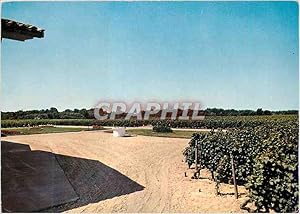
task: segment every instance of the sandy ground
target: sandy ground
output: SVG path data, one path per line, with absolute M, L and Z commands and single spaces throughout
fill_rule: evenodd
M 111 134 L 100 131 L 91 131 L 87 132 L 47 134 L 6 137 L 2 140 L 30 145 L 31 150 L 39 150 L 52 152 L 57 155 L 57 159 L 74 189 L 80 198 L 76 203 L 68 204 L 50 209 L 45 211 L 96 212 L 244 212 L 238 207 L 245 199 L 246 190 L 239 186 L 240 198 L 236 200 L 233 195 L 233 185 L 221 184 L 221 196 L 215 196 L 215 184 L 210 180 L 207 172 L 202 172 L 202 179 L 195 180 L 191 179 L 192 170 L 188 170 L 186 165 L 183 161 L 182 151 L 188 144 L 189 139 L 164 138 L 143 136 L 115 138 Z M 186 171 L 188 176 L 183 175 Z

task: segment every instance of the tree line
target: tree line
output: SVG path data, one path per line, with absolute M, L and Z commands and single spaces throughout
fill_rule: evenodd
M 1 112 L 1 120 L 16 119 L 95 119 L 94 114 L 94 109 L 76 109 L 70 110 L 72 109 L 67 109 L 63 111 L 59 111 L 54 106 L 49 109 L 35 110 L 31 110 L 23 111 L 21 110 L 13 112 Z M 206 116 L 244 116 L 267 115 L 279 115 L 298 114 L 298 110 L 275 111 L 265 110 L 261 108 L 254 110 L 237 110 L 233 109 L 211 108 L 206 109 L 199 113 Z M 126 116 L 123 113 L 122 115 L 118 115 L 117 119 L 121 119 Z M 156 114 L 151 117 L 158 117 L 161 115 L 161 111 Z M 178 108 L 178 115 L 181 115 L 183 110 Z M 100 114 L 108 114 L 100 108 Z M 192 114 L 192 110 L 188 110 L 188 115 Z M 171 116 L 171 114 L 167 114 L 167 118 Z M 142 115 L 146 112 L 142 111 Z

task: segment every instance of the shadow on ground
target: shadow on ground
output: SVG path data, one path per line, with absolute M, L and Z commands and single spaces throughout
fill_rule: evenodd
M 32 151 L 28 145 L 5 141 L 1 141 L 1 161 L 2 169 L 1 173 L 2 197 L 2 210 L 12 212 L 31 212 L 35 211 L 52 212 L 60 212 L 105 200 L 143 190 L 144 187 L 112 168 L 98 161 L 87 159 L 68 156 L 42 151 Z

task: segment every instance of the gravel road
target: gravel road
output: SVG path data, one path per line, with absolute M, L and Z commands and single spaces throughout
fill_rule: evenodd
M 215 184 L 209 179 L 209 174 L 203 170 L 202 179 L 196 180 L 191 179 L 192 173 L 182 161 L 183 157 L 182 152 L 188 143 L 189 139 L 165 138 L 142 136 L 115 138 L 111 134 L 100 131 L 70 133 L 45 134 L 22 136 L 10 136 L 5 138 L 6 141 L 28 144 L 32 150 L 49 151 L 55 153 L 59 163 L 80 199 L 74 203 L 65 204 L 45 211 L 98 212 L 243 212 L 239 208 L 240 203 L 244 201 L 246 189 L 239 187 L 239 191 L 243 195 L 237 200 L 233 197 L 233 185 L 222 184 L 220 189 L 223 196 L 215 196 Z M 188 177 L 184 176 L 185 171 Z

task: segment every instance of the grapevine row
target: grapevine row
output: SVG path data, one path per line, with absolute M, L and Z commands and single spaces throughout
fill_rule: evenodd
M 241 129 L 231 129 L 226 132 L 217 131 L 206 134 L 194 134 L 188 146 L 184 151 L 186 162 L 190 165 L 195 162 L 195 151 L 197 148 L 197 159 L 202 167 L 208 169 L 214 176 L 216 182 L 220 182 L 231 183 L 233 176 L 229 157 L 233 157 L 236 171 L 236 178 L 238 183 L 246 186 L 249 191 L 249 197 L 254 201 L 258 211 L 263 212 L 267 212 L 271 210 L 278 212 L 294 212 L 298 211 L 298 136 L 299 127 L 297 122 L 288 122 L 286 123 L 270 123 L 263 126 L 252 127 L 248 127 Z
M 49 124 L 56 125 L 70 125 L 93 126 L 91 125 L 110 126 L 135 127 L 149 125 L 159 125 L 168 126 L 172 128 L 205 128 L 209 129 L 214 128 L 223 128 L 221 129 L 235 128 L 254 127 L 261 126 L 272 123 L 274 124 L 281 123 L 285 123 L 289 121 L 298 121 L 297 115 L 279 116 L 255 116 L 219 117 L 207 117 L 203 120 L 198 120 L 194 121 L 188 120 L 120 120 L 104 120 L 82 119 L 41 119 L 19 120 L 2 120 L 1 123 L 2 128 L 29 126 L 45 125 Z

